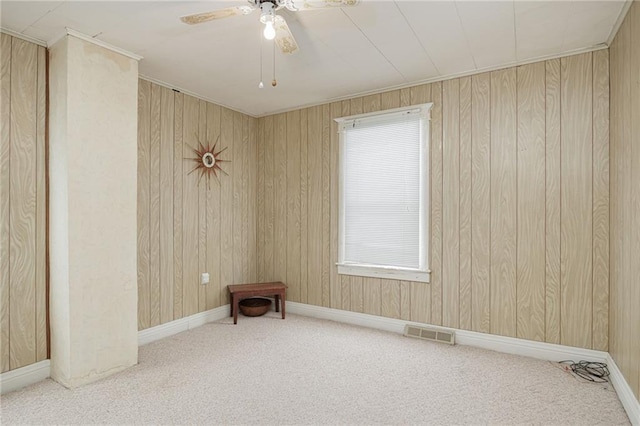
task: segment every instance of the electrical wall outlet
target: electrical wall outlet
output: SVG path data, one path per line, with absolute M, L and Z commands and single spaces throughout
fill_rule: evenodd
M 209 274 L 210 273 L 202 273 L 201 276 L 201 284 L 204 285 L 208 284 L 210 279 Z

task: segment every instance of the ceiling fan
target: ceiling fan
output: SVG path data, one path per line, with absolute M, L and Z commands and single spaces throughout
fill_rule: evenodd
M 286 54 L 293 54 L 298 50 L 298 46 L 284 18 L 275 12 L 283 8 L 293 12 L 336 7 L 349 7 L 358 5 L 361 0 L 248 0 L 248 5 L 235 6 L 181 17 L 182 22 L 193 25 L 224 18 L 240 15 L 246 15 L 258 9 L 260 10 L 260 22 L 265 25 L 263 34 L 265 38 L 270 40 L 274 39 L 281 51 Z

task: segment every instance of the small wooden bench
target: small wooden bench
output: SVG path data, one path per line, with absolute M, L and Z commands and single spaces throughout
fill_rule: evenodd
M 237 319 L 239 306 L 239 302 L 243 299 L 258 296 L 274 296 L 275 300 L 275 308 L 276 312 L 280 312 L 280 306 L 281 304 L 282 319 L 285 319 L 285 308 L 286 290 L 287 286 L 281 282 L 272 282 L 268 283 L 236 284 L 227 286 L 231 300 L 231 315 L 234 319 L 234 324 L 237 324 Z

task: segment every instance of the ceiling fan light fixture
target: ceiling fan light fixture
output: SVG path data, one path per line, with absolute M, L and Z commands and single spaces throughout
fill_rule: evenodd
M 274 27 L 275 15 L 275 6 L 271 1 L 266 1 L 262 3 L 261 2 L 260 7 L 261 13 L 260 20 L 265 26 L 263 34 L 266 40 L 272 40 L 276 37 L 276 32 Z
M 276 37 L 276 32 L 274 26 L 273 21 L 267 21 L 265 24 L 265 28 L 263 32 L 264 37 L 268 40 L 272 40 Z

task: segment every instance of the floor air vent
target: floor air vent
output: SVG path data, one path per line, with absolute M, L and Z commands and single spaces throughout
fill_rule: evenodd
M 447 331 L 436 329 L 424 328 L 411 325 L 405 325 L 404 334 L 405 336 L 418 338 L 428 340 L 454 345 L 455 341 L 455 336 L 453 331 Z

